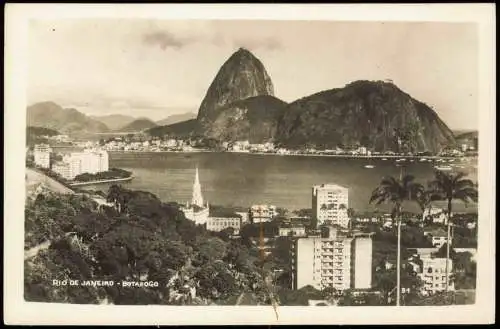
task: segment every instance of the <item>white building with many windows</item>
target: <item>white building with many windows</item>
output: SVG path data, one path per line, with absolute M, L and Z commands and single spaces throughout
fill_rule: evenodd
M 348 289 L 367 289 L 371 288 L 372 267 L 372 241 L 370 235 L 354 235 L 350 237 L 338 234 L 336 228 L 330 228 L 328 236 L 299 238 L 296 242 L 294 252 L 294 288 L 299 289 L 305 286 L 310 285 L 320 290 L 330 287 L 340 291 Z
M 449 285 L 448 290 L 450 291 L 454 290 L 454 285 L 452 279 L 453 263 L 452 259 L 440 258 L 434 257 L 430 254 L 426 253 L 418 256 L 419 261 L 409 262 L 412 264 L 415 271 L 423 283 L 421 289 L 421 293 L 426 296 L 431 295 L 437 292 L 442 292 L 446 290 L 446 264 L 448 260 Z
M 99 172 L 109 171 L 109 156 L 107 151 L 103 150 L 86 149 L 82 152 L 78 152 L 72 153 L 63 157 L 63 161 L 58 163 L 54 164 L 52 170 L 60 175 L 64 178 L 70 180 L 81 174 L 86 173 L 95 174 Z
M 45 144 L 36 144 L 34 148 L 34 159 L 35 165 L 40 167 L 49 169 L 50 167 L 50 155 L 52 150 L 51 149 L 49 145 Z
M 347 209 L 348 209 L 348 188 L 335 184 L 323 184 L 313 186 L 312 191 L 312 203 L 313 219 L 316 223 L 317 226 L 327 223 L 338 225 L 342 227 L 349 227 L 349 221 Z

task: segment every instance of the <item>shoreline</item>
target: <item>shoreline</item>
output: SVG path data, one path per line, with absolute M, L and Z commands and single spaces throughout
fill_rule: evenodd
M 242 154 L 255 155 L 278 156 L 297 156 L 320 157 L 350 158 L 371 159 L 420 159 L 437 160 L 441 159 L 472 160 L 477 160 L 478 156 L 464 156 L 460 157 L 452 156 L 441 156 L 431 155 L 427 156 L 421 155 L 362 155 L 336 154 L 284 154 L 260 152 L 247 152 L 225 151 L 200 150 L 188 151 L 170 151 L 164 150 L 160 151 L 146 150 L 134 150 L 130 151 L 118 150 L 108 150 L 109 153 L 179 153 L 183 154 L 200 153 L 221 153 Z
M 104 180 L 100 180 L 85 182 L 81 182 L 69 183 L 70 186 L 79 186 L 92 185 L 109 183 L 114 182 L 118 182 L 129 181 L 133 179 L 134 177 L 132 174 L 130 177 L 120 178 L 108 179 Z

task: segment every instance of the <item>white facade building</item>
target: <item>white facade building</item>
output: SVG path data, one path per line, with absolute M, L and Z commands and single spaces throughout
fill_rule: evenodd
M 296 276 L 294 285 L 295 289 L 299 289 L 305 286 L 310 285 L 320 290 L 330 287 L 337 290 L 356 289 L 367 289 L 371 288 L 372 257 L 372 241 L 370 236 L 355 236 L 349 237 L 338 235 L 335 229 L 331 228 L 328 237 L 314 237 L 300 238 L 296 241 L 295 250 L 295 257 L 294 272 Z
M 95 174 L 99 172 L 109 171 L 109 156 L 107 151 L 103 150 L 86 150 L 83 152 L 72 153 L 63 157 L 63 161 L 58 163 L 53 166 L 53 170 L 64 178 L 70 180 L 81 174 L 86 173 Z
M 422 215 L 424 221 L 428 219 L 429 217 L 432 219 L 432 223 L 434 223 L 446 225 L 447 223 L 447 216 L 446 211 L 440 208 L 432 207 L 431 208 L 425 209 L 425 210 Z
M 306 230 L 304 226 L 297 226 L 280 227 L 279 230 L 279 236 L 287 236 L 302 237 L 306 236 Z
M 34 159 L 35 165 L 40 167 L 49 169 L 50 167 L 50 154 L 52 150 L 51 149 L 49 145 L 45 144 L 39 144 L 34 146 Z
M 276 206 L 272 205 L 252 205 L 250 209 L 250 218 L 253 223 L 268 222 L 272 220 L 278 214 Z
M 441 292 L 446 290 L 446 263 L 448 260 L 449 282 L 449 290 L 454 290 L 454 286 L 451 279 L 451 275 L 453 268 L 453 263 L 452 259 L 440 258 L 435 258 L 426 256 L 428 257 L 421 257 L 422 263 L 422 267 L 418 274 L 420 278 L 423 282 L 422 290 L 421 291 L 423 295 L 429 295 L 433 294 L 437 292 Z
M 229 228 L 233 228 L 234 230 L 234 235 L 238 235 L 241 228 L 241 225 L 242 219 L 238 217 L 209 217 L 207 221 L 207 230 L 218 232 L 222 231 L 225 229 Z
M 349 227 L 349 221 L 347 209 L 348 209 L 348 188 L 334 184 L 313 185 L 312 192 L 312 202 L 313 218 L 318 226 L 323 224 L 328 221 L 332 224 L 338 225 L 342 227 Z

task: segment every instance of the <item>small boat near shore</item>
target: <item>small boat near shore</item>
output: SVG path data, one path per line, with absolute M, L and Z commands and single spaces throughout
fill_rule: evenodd
M 375 167 L 374 165 L 368 164 L 364 166 L 364 168 L 371 169 Z

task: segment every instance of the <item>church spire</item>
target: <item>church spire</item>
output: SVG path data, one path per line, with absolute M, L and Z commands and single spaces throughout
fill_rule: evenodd
M 203 199 L 201 191 L 201 186 L 199 180 L 199 178 L 198 167 L 196 167 L 195 181 L 194 182 L 193 189 L 192 204 L 202 207 L 204 206 L 203 201 Z

